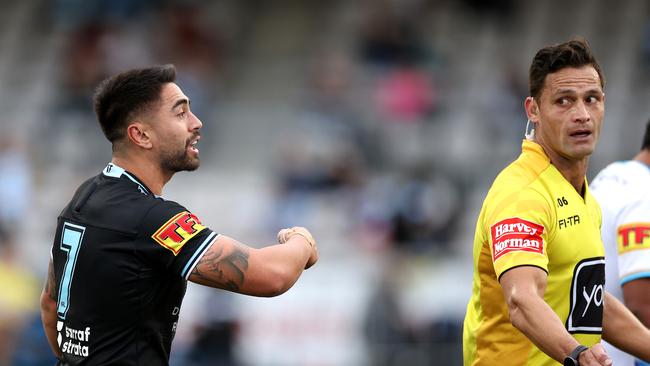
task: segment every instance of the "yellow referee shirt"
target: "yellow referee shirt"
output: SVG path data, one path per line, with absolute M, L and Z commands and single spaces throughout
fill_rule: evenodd
M 547 286 L 544 299 L 564 323 L 567 330 L 582 344 L 590 346 L 601 340 L 604 291 L 604 250 L 600 235 L 601 216 L 599 206 L 586 187 L 583 198 L 551 163 L 541 146 L 531 141 L 523 141 L 521 156 L 498 175 L 486 197 L 476 227 L 473 250 L 474 265 L 473 288 L 464 323 L 463 348 L 465 365 L 557 365 L 558 363 L 541 351 L 522 333 L 510 323 L 507 307 L 499 281 L 500 275 L 517 266 L 536 266 L 547 272 Z

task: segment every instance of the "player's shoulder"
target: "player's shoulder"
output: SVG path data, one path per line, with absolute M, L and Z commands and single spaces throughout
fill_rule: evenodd
M 591 189 L 602 189 L 603 186 L 607 189 L 611 189 L 616 186 L 621 187 L 632 187 L 640 183 L 646 186 L 650 181 L 650 169 L 644 164 L 634 160 L 628 160 L 626 161 L 618 161 L 609 164 L 596 175 L 591 184 Z
M 138 231 L 151 225 L 155 225 L 166 221 L 183 212 L 189 212 L 186 208 L 178 202 L 153 194 L 145 187 L 129 181 L 129 178 L 122 176 L 119 181 L 114 181 L 112 185 L 107 185 L 104 198 L 105 202 L 104 205 L 107 209 L 114 210 L 115 214 L 124 218 L 127 218 L 129 222 L 135 225 Z
M 144 220 L 151 212 L 172 211 L 180 212 L 185 209 L 176 202 L 166 200 L 153 194 L 137 177 L 110 163 L 101 173 L 81 184 L 71 201 L 60 215 L 64 218 L 87 225 L 118 231 L 135 233 L 139 231 Z

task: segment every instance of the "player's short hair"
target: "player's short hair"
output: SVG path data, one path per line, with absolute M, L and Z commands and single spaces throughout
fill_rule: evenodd
M 105 136 L 112 143 L 122 139 L 125 135 L 125 128 L 130 120 L 147 109 L 159 99 L 163 85 L 174 82 L 176 78 L 176 71 L 174 65 L 163 65 L 146 68 L 129 70 L 110 77 L 101 82 L 94 93 L 94 108 L 98 121 Z
M 576 38 L 569 41 L 562 43 L 544 47 L 537 52 L 532 61 L 529 72 L 529 89 L 530 95 L 537 100 L 540 96 L 547 75 L 568 67 L 573 67 L 577 68 L 589 65 L 595 69 L 599 76 L 601 87 L 604 88 L 605 80 L 599 64 L 595 58 L 586 40 L 582 38 Z
M 643 150 L 646 149 L 650 150 L 650 120 L 649 120 L 646 125 L 646 127 L 644 135 L 641 149 Z

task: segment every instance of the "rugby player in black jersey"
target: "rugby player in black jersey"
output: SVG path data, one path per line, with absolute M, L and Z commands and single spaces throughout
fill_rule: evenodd
M 212 287 L 255 296 L 274 296 L 284 293 L 296 282 L 303 271 L 319 259 L 315 240 L 307 229 L 298 226 L 278 232 L 278 244 L 256 249 L 213 231 L 202 223 L 198 217 L 181 205 L 161 197 L 163 187 L 177 171 L 193 171 L 199 167 L 199 151 L 196 146 L 200 138 L 201 121 L 191 112 L 189 99 L 175 83 L 175 68 L 171 65 L 126 71 L 102 82 L 95 93 L 95 111 L 102 130 L 112 145 L 112 160 L 101 173 L 83 182 L 59 217 L 51 254 L 47 280 L 41 298 L 41 312 L 44 328 L 52 349 L 62 365 L 167 365 L 187 280 Z

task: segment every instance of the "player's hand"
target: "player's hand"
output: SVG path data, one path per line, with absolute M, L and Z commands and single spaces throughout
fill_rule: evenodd
M 579 359 L 579 364 L 582 366 L 608 366 L 612 365 L 612 360 L 608 356 L 603 346 L 599 342 L 580 354 Z
M 302 227 L 293 227 L 291 228 L 286 228 L 279 231 L 277 237 L 279 243 L 282 244 L 286 243 L 291 237 L 295 236 L 299 236 L 308 244 L 311 249 L 311 254 L 309 259 L 306 264 L 305 269 L 310 267 L 317 262 L 318 258 L 318 251 L 317 247 L 316 242 L 311 233 L 306 228 Z

